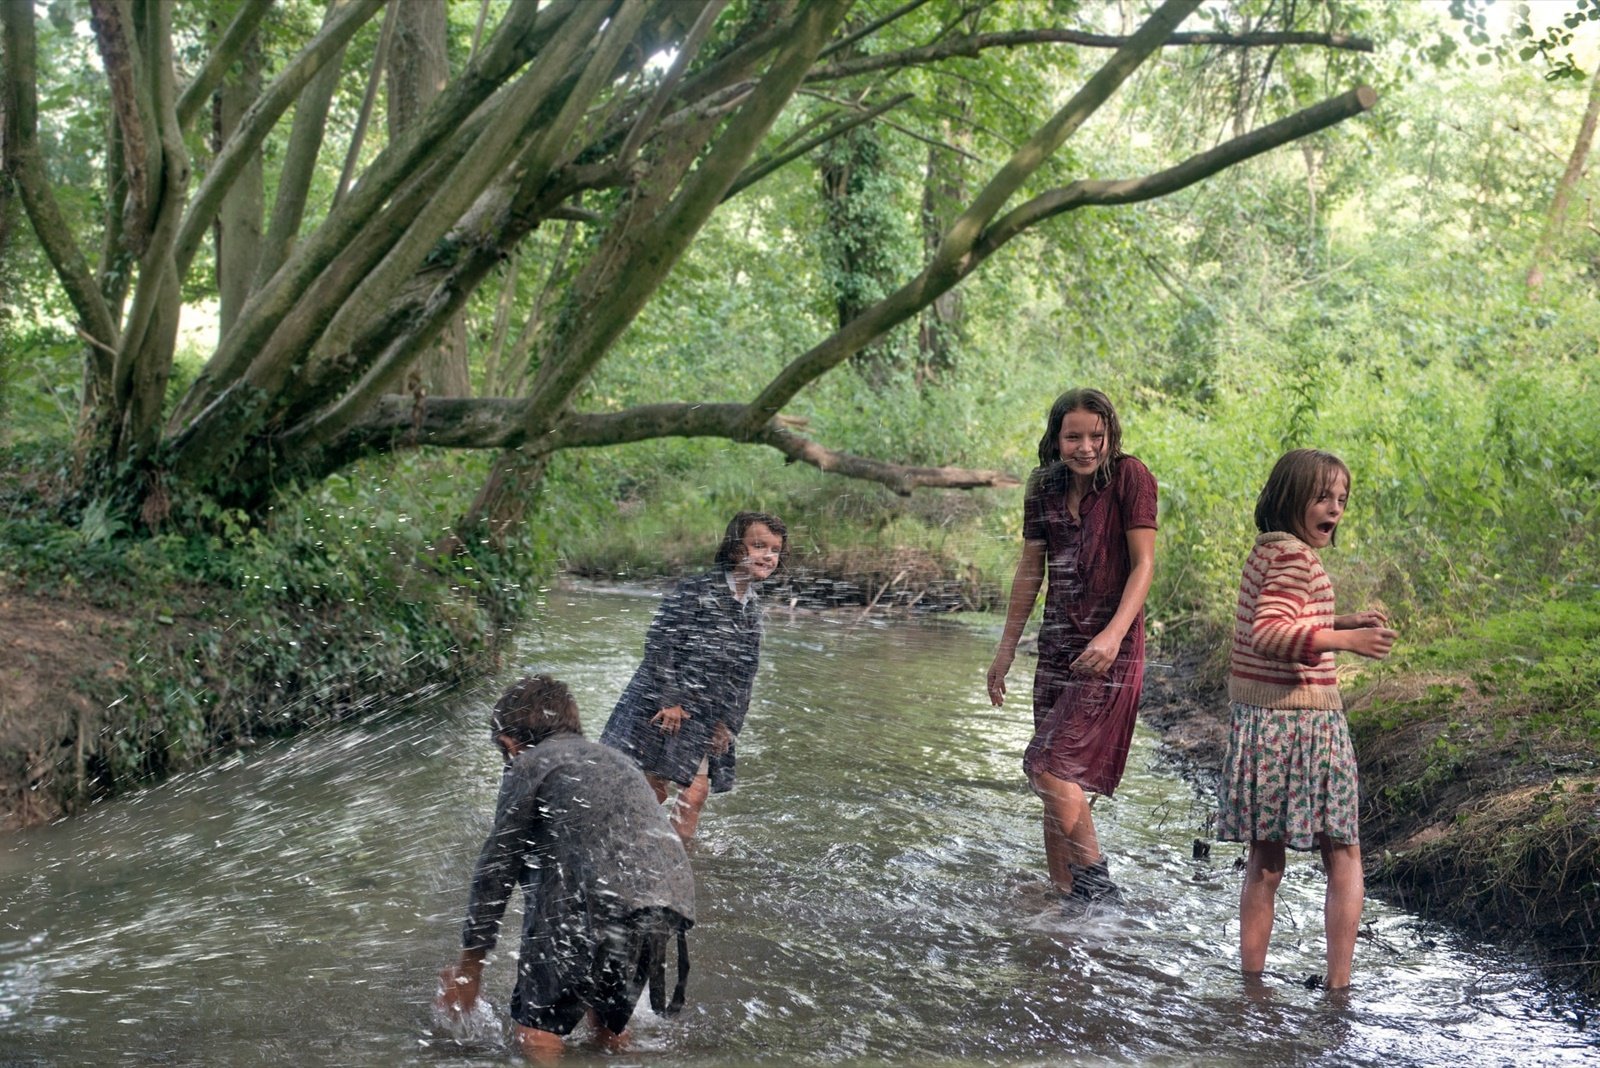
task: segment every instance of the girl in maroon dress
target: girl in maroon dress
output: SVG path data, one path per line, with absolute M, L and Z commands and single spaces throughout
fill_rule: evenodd
M 1015 573 L 1003 635 L 987 677 L 989 696 L 998 707 L 1006 694 L 1005 679 L 1042 584 L 1048 581 L 1033 694 L 1035 733 L 1024 755 L 1024 770 L 1044 806 L 1044 841 L 1050 879 L 1060 892 L 1088 900 L 1119 897 L 1097 839 L 1086 791 L 1111 796 L 1123 775 L 1141 691 L 1144 654 L 1143 606 L 1153 578 L 1157 503 L 1157 483 L 1141 461 L 1122 452 L 1120 423 L 1108 398 L 1096 389 L 1065 392 L 1052 406 L 1025 495 L 1022 555 Z

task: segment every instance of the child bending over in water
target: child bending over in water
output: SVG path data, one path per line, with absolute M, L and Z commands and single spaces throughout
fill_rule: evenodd
M 1259 534 L 1242 570 L 1230 667 L 1231 732 L 1220 787 L 1217 839 L 1249 843 L 1248 865 L 1240 897 L 1241 968 L 1255 978 L 1263 971 L 1287 849 L 1320 849 L 1327 877 L 1324 913 L 1328 988 L 1348 986 L 1365 887 L 1359 846 L 1357 769 L 1337 684 L 1334 652 L 1347 650 L 1376 660 L 1388 656 L 1397 634 L 1378 609 L 1336 616 L 1333 588 L 1318 553 L 1333 543 L 1351 489 L 1350 471 L 1338 457 L 1320 450 L 1296 449 L 1278 460 L 1256 502 L 1255 519 Z
M 687 967 L 685 931 L 694 923 L 694 884 L 685 850 L 635 767 L 615 751 L 583 739 L 576 704 L 566 686 L 546 675 L 520 680 L 495 704 L 490 734 L 506 760 L 493 825 L 476 862 L 459 960 L 441 971 L 438 1008 L 455 1018 L 470 1011 L 478 998 L 484 961 L 494 945 L 513 887 L 521 882 L 524 900 L 523 932 L 510 1010 L 517 1050 L 533 1059 L 559 1055 L 566 1036 L 588 1012 L 602 1043 L 616 1048 L 648 978 L 653 1010 L 667 1015 L 681 1007 Z M 669 1006 L 664 991 L 665 944 L 674 933 L 678 941 L 678 983 Z

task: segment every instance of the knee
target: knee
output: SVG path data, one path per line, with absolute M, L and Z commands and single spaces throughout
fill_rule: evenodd
M 1330 879 L 1343 879 L 1364 882 L 1364 875 L 1359 845 L 1324 841 L 1322 847 L 1324 868 Z
M 1046 804 L 1061 805 L 1072 805 L 1083 801 L 1082 788 L 1075 783 L 1060 779 L 1045 772 L 1038 772 L 1030 777 L 1031 788 Z
M 698 808 L 704 804 L 710 792 L 709 782 L 707 776 L 697 776 L 689 785 L 681 789 L 679 796 L 680 802 Z
M 1281 884 L 1283 876 L 1283 870 L 1263 867 L 1253 867 L 1249 870 L 1248 879 L 1263 889 L 1275 894 Z
M 1274 848 L 1271 842 L 1252 847 L 1247 868 L 1247 880 L 1271 892 L 1275 892 L 1281 883 L 1285 868 L 1285 856 L 1281 847 Z
M 656 775 L 646 773 L 645 777 L 655 795 L 658 804 L 664 803 L 667 797 L 668 789 L 667 781 Z

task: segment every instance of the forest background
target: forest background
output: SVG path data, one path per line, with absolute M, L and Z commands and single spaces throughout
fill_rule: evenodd
M 1404 639 L 1387 666 L 1346 668 L 1382 877 L 1415 903 L 1492 926 L 1540 927 L 1553 947 L 1594 955 L 1600 730 L 1600 397 L 1600 234 L 1586 162 L 1600 100 L 1600 8 L 1588 0 L 1539 4 L 1250 0 L 1183 4 L 1002 2 L 545 5 L 567 20 L 509 30 L 537 4 L 195 1 L 175 6 L 55 0 L 6 6 L 6 173 L 0 180 L 0 592 L 7 620 L 0 725 L 10 824 L 45 817 L 235 748 L 445 686 L 483 665 L 557 572 L 639 579 L 699 568 L 731 511 L 760 507 L 790 521 L 799 573 L 863 606 L 994 608 L 1017 556 L 1021 493 L 1049 401 L 1068 385 L 1097 385 L 1119 404 L 1127 441 L 1162 484 L 1160 559 L 1148 623 L 1198 694 L 1216 686 L 1254 494 L 1276 454 L 1303 444 L 1337 451 L 1356 473 L 1351 513 L 1329 568 L 1346 603 L 1382 602 Z M 457 118 L 455 156 L 401 158 L 434 130 L 468 71 L 517 64 L 565 34 L 576 61 L 500 125 L 563 135 L 492 141 L 494 123 Z M 1132 55 L 1129 42 L 1165 16 L 1201 38 Z M 453 189 L 460 161 L 542 179 Z M 1149 191 L 1075 180 L 1164 175 L 1185 159 L 1196 169 Z M 346 217 L 351 231 L 305 274 L 303 254 Z M 1070 131 L 1059 118 L 1095 84 L 1106 89 Z M 309 41 L 340 58 L 300 77 Z M 1101 85 L 1110 54 L 1125 81 Z

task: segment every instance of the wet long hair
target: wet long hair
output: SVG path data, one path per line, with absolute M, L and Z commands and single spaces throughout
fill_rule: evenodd
M 1254 516 L 1258 532 L 1285 532 L 1301 538 L 1305 536 L 1301 528 L 1307 508 L 1318 495 L 1332 486 L 1338 476 L 1343 475 L 1348 490 L 1352 482 L 1348 466 L 1336 455 L 1322 450 L 1303 448 L 1289 451 L 1277 461 L 1257 499 Z M 1336 542 L 1337 530 L 1335 527 L 1332 542 Z
M 491 717 L 491 735 L 496 741 L 502 734 L 523 746 L 535 746 L 557 734 L 570 734 L 582 737 L 583 733 L 577 703 L 566 685 L 546 673 L 531 677 L 524 677 L 508 689 L 495 705 Z
M 1105 431 L 1105 446 L 1098 466 L 1093 475 L 1093 488 L 1104 488 L 1114 477 L 1116 465 L 1125 455 L 1122 450 L 1122 431 L 1115 409 L 1107 395 L 1094 388 L 1079 388 L 1066 391 L 1055 400 L 1048 413 L 1045 431 L 1038 445 L 1039 464 L 1029 482 L 1048 480 L 1053 490 L 1058 482 L 1064 489 L 1069 473 L 1061 458 L 1059 437 L 1065 418 L 1074 411 L 1087 411 L 1098 416 L 1103 422 Z
M 751 526 L 758 523 L 766 526 L 781 539 L 779 561 L 768 581 L 774 578 L 784 570 L 789 554 L 789 542 L 787 528 L 781 519 L 769 513 L 754 511 L 739 511 L 729 522 L 715 556 L 715 565 L 723 571 L 731 571 L 744 558 L 744 537 Z

